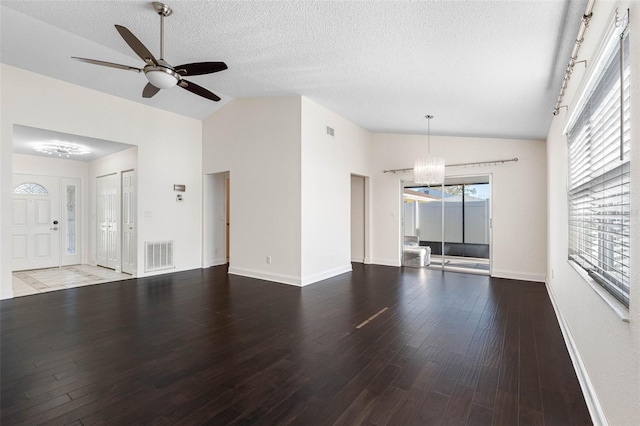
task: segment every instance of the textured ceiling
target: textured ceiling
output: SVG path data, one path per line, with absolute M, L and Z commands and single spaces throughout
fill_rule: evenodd
M 0 59 L 4 63 L 203 120 L 234 97 L 303 95 L 374 132 L 425 133 L 425 114 L 433 114 L 432 134 L 516 138 L 545 138 L 552 118 L 551 113 L 585 6 L 586 0 L 456 1 L 198 1 L 176 0 L 168 2 L 174 13 L 165 20 L 165 59 L 173 64 L 201 61 L 225 61 L 230 69 L 216 74 L 190 78 L 224 98 L 216 104 L 179 89 L 164 90 L 148 101 L 140 96 L 146 81 L 144 75 L 72 61 L 71 55 L 137 66 L 143 64 L 119 36 L 113 24 L 127 26 L 155 55 L 159 52 L 159 19 L 148 1 L 2 1 Z

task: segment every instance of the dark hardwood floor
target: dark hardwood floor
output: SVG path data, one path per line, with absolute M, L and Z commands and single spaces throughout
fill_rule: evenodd
M 232 424 L 299 425 L 584 425 L 591 421 L 544 284 L 418 269 L 408 269 L 354 264 L 354 271 L 301 289 L 227 274 L 226 266 L 66 290 L 1 301 L 1 425 L 27 424 L 92 425 Z

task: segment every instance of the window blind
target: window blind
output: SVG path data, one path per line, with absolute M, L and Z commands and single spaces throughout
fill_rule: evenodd
M 629 88 L 630 82 L 629 37 L 620 36 L 620 41 L 610 53 L 604 68 L 568 133 L 569 169 L 569 258 L 587 271 L 591 277 L 624 305 L 629 307 L 630 221 L 629 192 L 630 170 L 630 113 Z

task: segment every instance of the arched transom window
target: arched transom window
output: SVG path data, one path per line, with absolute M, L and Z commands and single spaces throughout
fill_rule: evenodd
M 42 185 L 35 183 L 29 182 L 31 183 L 23 183 L 17 186 L 14 190 L 14 194 L 40 195 L 48 195 L 48 191 Z

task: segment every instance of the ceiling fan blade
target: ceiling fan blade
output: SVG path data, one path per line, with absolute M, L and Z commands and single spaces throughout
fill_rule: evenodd
M 147 83 L 143 90 L 142 96 L 145 98 L 150 98 L 160 91 L 161 90 L 150 83 Z
M 115 68 L 119 69 L 135 71 L 139 73 L 142 71 L 140 68 L 132 67 L 127 65 L 123 65 L 109 62 L 91 59 L 76 57 L 72 57 L 72 59 L 92 64 L 97 65 Z
M 158 62 L 156 59 L 140 40 L 137 39 L 126 27 L 118 25 L 114 25 L 122 37 L 125 41 L 136 54 L 144 61 L 148 64 L 153 64 L 157 66 Z
M 201 62 L 197 63 L 193 63 L 185 64 L 174 67 L 175 70 L 182 75 L 190 76 L 208 74 L 222 71 L 228 69 L 227 65 L 223 62 Z
M 222 99 L 216 95 L 208 90 L 194 83 L 182 79 L 178 84 L 181 87 L 193 93 L 198 95 L 216 102 Z

